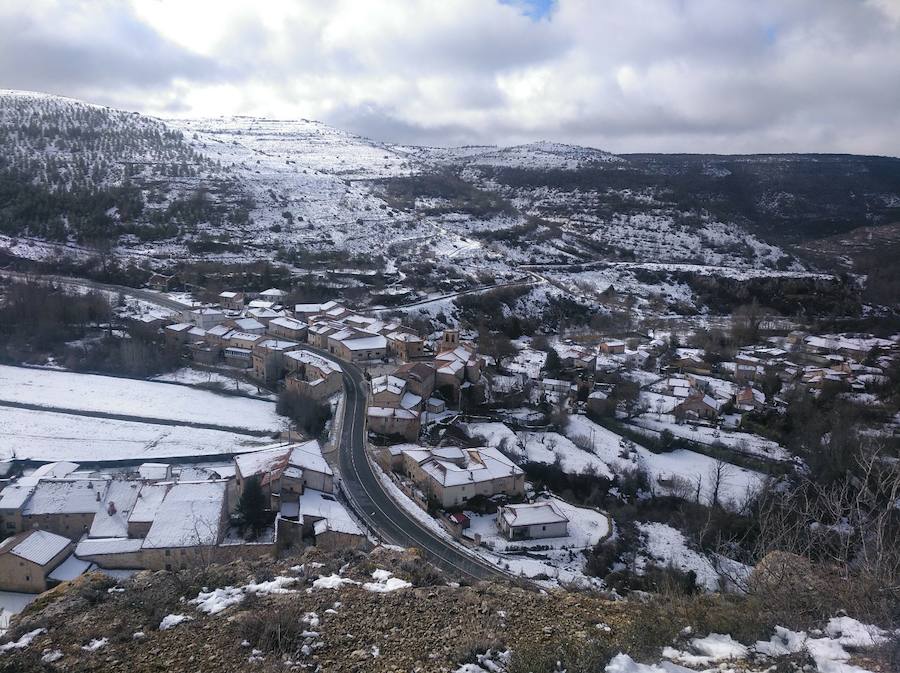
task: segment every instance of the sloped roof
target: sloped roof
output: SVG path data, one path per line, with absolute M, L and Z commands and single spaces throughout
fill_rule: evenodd
M 46 565 L 57 555 L 66 549 L 71 543 L 69 539 L 48 531 L 33 529 L 8 539 L 0 545 L 0 554 L 9 553 L 23 559 L 42 566 Z
M 148 532 L 143 544 L 143 548 L 171 548 L 218 544 L 222 515 L 225 506 L 226 484 L 223 480 L 214 482 L 182 482 L 174 485 L 166 495 Z
M 62 480 L 41 480 L 35 488 L 34 492 L 23 509 L 23 515 L 94 513 L 98 510 L 109 486 L 109 479 L 64 479 Z
M 516 504 L 504 506 L 501 515 L 508 526 L 512 527 L 538 525 L 544 525 L 564 522 L 568 522 L 568 518 L 550 501 L 527 504 Z

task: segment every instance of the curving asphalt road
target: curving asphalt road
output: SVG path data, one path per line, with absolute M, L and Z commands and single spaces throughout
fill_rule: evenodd
M 122 294 L 128 296 L 175 311 L 180 311 L 190 307 L 161 293 L 119 285 L 103 283 L 83 278 L 46 274 L 26 273 L 8 270 L 0 270 L 0 275 L 7 277 L 23 280 L 38 278 L 61 285 Z
M 501 570 L 484 562 L 443 539 L 414 518 L 386 492 L 367 455 L 366 406 L 366 382 L 360 369 L 355 365 L 339 360 L 335 360 L 343 370 L 345 397 L 339 449 L 339 460 L 342 489 L 356 512 L 368 526 L 388 543 L 420 549 L 429 561 L 446 571 L 476 579 L 487 579 L 505 576 Z

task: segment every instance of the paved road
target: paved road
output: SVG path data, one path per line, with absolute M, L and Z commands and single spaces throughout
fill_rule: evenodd
M 126 295 L 175 311 L 179 311 L 190 307 L 161 293 L 113 284 L 108 284 L 81 278 L 44 274 L 32 274 L 0 269 L 0 275 L 23 280 L 38 279 L 72 287 L 80 287 L 88 289 Z
M 347 362 L 336 360 L 343 370 L 345 397 L 339 451 L 340 474 L 344 491 L 358 515 L 364 519 L 367 525 L 388 543 L 419 548 L 433 564 L 449 572 L 477 579 L 486 579 L 504 576 L 503 572 L 441 538 L 409 514 L 387 493 L 367 457 L 366 408 L 366 383 L 359 368 Z

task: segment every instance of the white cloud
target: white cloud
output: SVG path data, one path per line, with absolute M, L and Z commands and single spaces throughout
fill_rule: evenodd
M 516 142 L 542 138 L 600 146 L 615 151 L 839 151 L 900 155 L 900 2 L 896 0 L 760 0 L 558 0 L 548 14 L 533 15 L 534 3 L 475 0 L 330 0 L 265 0 L 132 0 L 128 3 L 85 3 L 61 0 L 29 0 L 0 5 L 0 23 L 7 28 L 0 52 L 1 85 L 52 91 L 163 115 L 253 114 L 315 118 L 383 139 L 407 142 Z

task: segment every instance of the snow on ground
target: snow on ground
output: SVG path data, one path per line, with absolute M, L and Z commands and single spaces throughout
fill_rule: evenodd
M 46 628 L 39 628 L 25 633 L 17 640 L 0 645 L 0 654 L 14 650 L 27 648 L 33 640 L 38 636 L 46 632 Z
M 668 429 L 674 436 L 708 445 L 720 444 L 739 452 L 772 460 L 786 461 L 791 459 L 791 454 L 777 443 L 754 434 L 691 424 L 678 424 L 673 416 L 664 413 L 660 415 L 647 413 L 636 418 L 631 422 L 641 428 L 652 431 L 653 437 Z
M 503 551 L 509 548 L 520 549 L 532 546 L 549 546 L 557 548 L 582 548 L 591 547 L 611 533 L 610 520 L 606 514 L 589 508 L 578 507 L 556 497 L 552 496 L 545 499 L 553 502 L 556 506 L 569 520 L 568 535 L 564 537 L 544 538 L 511 542 L 504 537 L 497 528 L 497 514 L 482 515 L 467 511 L 466 515 L 470 518 L 471 526 L 465 533 L 468 538 L 477 534 L 496 551 Z
M 697 585 L 711 591 L 716 591 L 720 588 L 719 574 L 708 557 L 688 547 L 684 535 L 676 529 L 664 523 L 639 523 L 638 527 L 644 539 L 644 549 L 647 553 L 636 557 L 636 571 L 641 575 L 649 562 L 659 567 L 673 566 L 685 572 L 694 571 L 697 577 Z
M 559 460 L 562 471 L 573 474 L 585 473 L 592 470 L 599 476 L 612 479 L 612 473 L 606 463 L 590 452 L 580 449 L 568 438 L 555 432 L 515 432 L 503 423 L 488 422 L 464 424 L 465 431 L 471 436 L 483 436 L 487 445 L 505 451 L 526 461 L 548 464 L 552 464 Z
M 299 581 L 296 577 L 277 576 L 271 580 L 258 583 L 252 583 L 239 587 L 228 586 L 208 591 L 201 591 L 196 598 L 188 601 L 200 611 L 210 615 L 218 614 L 226 609 L 243 601 L 248 594 L 275 594 L 292 593 L 293 590 L 285 588 Z
M 119 414 L 145 418 L 212 424 L 231 428 L 258 431 L 276 431 L 285 427 L 286 420 L 277 415 L 274 404 L 264 401 L 222 395 L 169 384 L 86 374 L 0 365 L 0 400 L 83 411 Z
M 850 663 L 853 654 L 871 649 L 887 642 L 889 634 L 878 627 L 864 624 L 848 616 L 830 619 L 823 631 L 807 633 L 776 626 L 771 639 L 750 644 L 741 644 L 729 634 L 711 633 L 703 637 L 695 637 L 663 649 L 661 666 L 640 665 L 622 653 L 614 658 L 606 668 L 606 673 L 649 673 L 696 670 L 746 671 L 752 673 L 775 670 L 778 659 L 804 652 L 812 659 L 812 666 L 803 669 L 823 673 L 870 673 L 865 669 Z M 793 669 L 797 666 L 788 664 L 787 669 Z M 680 666 L 691 666 L 687 670 Z
M 37 598 L 38 594 L 33 594 L 1 591 L 0 594 L 0 636 L 2 636 L 8 628 L 10 619 L 21 611 Z
M 53 412 L 0 407 L 0 460 L 12 457 L 42 461 L 71 460 L 77 462 L 129 459 L 159 460 L 164 458 L 241 453 L 251 451 L 272 443 L 269 437 L 257 437 L 216 430 L 100 418 Z
M 104 637 L 105 638 L 93 639 L 87 644 L 81 647 L 82 650 L 89 652 L 94 652 L 103 648 L 109 643 L 109 639 Z M 161 623 L 160 627 L 161 631 L 171 627 L 164 627 Z M 162 621 L 165 623 L 165 620 Z
M 398 590 L 413 587 L 410 582 L 394 577 L 390 571 L 381 569 L 377 569 L 372 572 L 372 582 L 367 582 L 362 585 L 364 590 L 375 593 L 387 593 Z
M 159 625 L 159 630 L 163 631 L 171 629 L 186 621 L 191 621 L 194 619 L 188 615 L 180 614 L 169 614 L 163 618 Z
M 226 390 L 239 392 L 248 395 L 264 398 L 273 399 L 277 397 L 272 393 L 260 388 L 251 383 L 237 379 L 222 372 L 199 370 L 187 367 L 152 378 L 153 381 L 176 383 L 198 387 L 211 384 L 221 384 Z
M 641 446 L 630 442 L 619 435 L 591 421 L 584 416 L 574 415 L 570 419 L 565 432 L 569 437 L 586 438 L 592 442 L 595 454 L 615 472 L 638 467 L 646 469 L 656 491 L 668 492 L 686 497 L 694 497 L 699 482 L 702 500 L 709 504 L 713 497 L 714 476 L 718 461 L 708 456 L 687 450 L 678 450 L 667 453 L 656 454 Z M 726 463 L 719 487 L 719 501 L 731 507 L 739 508 L 745 501 L 749 493 L 755 491 L 764 479 L 764 474 Z
M 529 348 L 523 348 L 512 358 L 505 362 L 504 368 L 509 372 L 518 373 L 523 373 L 530 379 L 535 380 L 540 378 L 540 372 L 546 361 L 547 353 L 543 351 L 536 350 Z
M 494 553 L 482 547 L 467 546 L 455 540 L 443 526 L 405 494 L 389 475 L 384 472 L 377 464 L 373 463 L 373 469 L 391 498 L 415 519 L 443 539 L 456 546 L 466 553 L 477 555 L 489 564 L 502 569 L 511 574 L 530 578 L 543 577 L 537 582 L 548 587 L 557 587 L 565 583 L 599 586 L 599 580 L 585 576 L 583 572 L 585 559 L 580 553 L 570 550 L 551 550 L 529 557 L 512 554 Z

